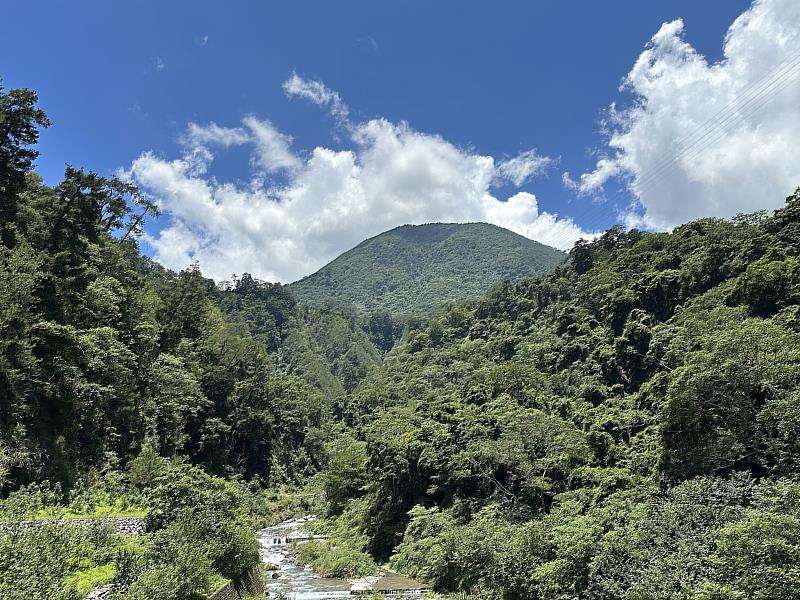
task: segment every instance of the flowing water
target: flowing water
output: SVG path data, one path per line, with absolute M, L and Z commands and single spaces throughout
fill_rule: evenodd
M 326 600 L 350 597 L 350 582 L 346 580 L 327 579 L 317 576 L 310 567 L 298 567 L 291 559 L 290 547 L 292 540 L 310 539 L 311 535 L 304 530 L 303 526 L 313 519 L 312 517 L 301 517 L 259 531 L 257 535 L 261 550 L 261 560 L 276 569 L 267 573 L 266 589 L 271 599 L 283 594 L 288 600 Z

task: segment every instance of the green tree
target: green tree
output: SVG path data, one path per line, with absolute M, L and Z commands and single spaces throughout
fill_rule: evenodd
M 31 170 L 34 161 L 39 153 L 30 147 L 38 142 L 39 128 L 50 126 L 50 122 L 43 110 L 37 107 L 38 97 L 35 91 L 23 88 L 13 89 L 5 93 L 0 85 L 0 242 L 9 247 L 15 244 L 13 229 L 17 214 L 18 197 L 25 187 L 26 174 Z

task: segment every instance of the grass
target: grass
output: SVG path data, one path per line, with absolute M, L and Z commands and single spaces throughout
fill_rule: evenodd
M 230 581 L 230 580 L 223 577 L 219 574 L 215 573 L 212 577 L 209 584 L 209 588 L 210 593 L 215 591 Z
M 112 518 L 143 517 L 147 515 L 147 510 L 141 507 L 135 506 L 127 506 L 118 502 L 113 504 L 104 503 L 95 505 L 92 510 L 77 510 L 73 508 L 61 506 L 50 506 L 24 515 L 26 520 L 52 520 L 86 518 Z M 8 520 L 0 516 L 0 521 Z
M 116 573 L 114 562 L 110 562 L 104 564 L 80 570 L 69 576 L 65 582 L 69 588 L 74 584 L 80 597 L 85 596 L 88 592 L 97 587 L 103 585 L 112 581 Z

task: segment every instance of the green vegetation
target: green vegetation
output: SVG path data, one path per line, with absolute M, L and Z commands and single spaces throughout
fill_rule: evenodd
M 333 547 L 327 543 L 322 541 L 313 540 L 299 545 L 297 549 L 295 560 L 299 566 L 312 565 L 316 573 L 323 577 L 343 579 L 348 578 L 354 578 L 372 575 L 376 572 L 376 565 L 369 555 L 363 551 L 346 545 Z
M 251 337 L 270 353 L 279 367 L 299 377 L 316 388 L 330 404 L 341 398 L 363 378 L 370 367 L 379 364 L 383 353 L 389 350 L 400 336 L 400 325 L 386 315 L 364 316 L 351 308 L 327 306 L 315 309 L 297 304 L 287 287 L 256 280 L 247 273 L 231 282 L 222 282 L 216 289 L 208 282 L 211 296 L 231 325 L 243 335 Z
M 112 498 L 115 505 L 142 506 L 146 511 L 147 534 L 131 537 L 116 533 L 112 524 L 98 520 L 86 526 L 74 526 L 62 522 L 31 527 L 21 522 L 45 510 L 48 516 L 75 504 L 87 502 L 85 490 L 63 495 L 57 485 L 35 484 L 23 487 L 0 502 L 0 509 L 6 517 L 6 528 L 0 534 L 0 597 L 12 600 L 34 597 L 76 600 L 98 585 L 116 583 L 115 595 L 121 599 L 197 600 L 214 590 L 224 580 L 239 580 L 259 559 L 251 521 L 258 499 L 243 485 L 208 475 L 200 469 L 181 462 L 163 459 L 146 488 L 133 483 L 142 471 L 109 471 L 91 487 L 98 499 Z
M 126 465 L 138 456 L 141 465 L 160 456 L 179 455 L 217 475 L 236 474 L 261 481 L 288 480 L 313 472 L 319 463 L 318 448 L 310 441 L 321 424 L 322 397 L 302 380 L 282 371 L 269 353 L 271 341 L 244 331 L 226 320 L 212 298 L 216 292 L 196 267 L 177 274 L 169 272 L 139 254 L 136 240 L 144 218 L 158 210 L 129 184 L 68 167 L 63 182 L 51 189 L 29 170 L 32 154 L 15 146 L 35 141 L 35 135 L 22 136 L 31 126 L 47 123 L 35 107 L 35 94 L 11 92 L 0 97 L 13 131 L 4 133 L 1 171 L 16 182 L 0 190 L 8 220 L 4 220 L 0 254 L 0 492 L 43 478 L 72 489 L 83 473 Z
M 99 576 L 100 570 L 108 569 L 109 561 L 113 561 L 113 551 L 116 543 L 108 529 L 100 527 L 84 530 L 66 527 L 42 527 L 26 531 L 11 531 L 0 536 L 0 597 L 10 600 L 20 600 L 30 598 L 51 598 L 61 600 L 74 600 L 84 588 L 88 580 Z
M 336 578 L 367 574 L 385 562 L 455 597 L 549 600 L 777 600 L 800 595 L 800 190 L 777 212 L 691 222 L 667 234 L 613 228 L 594 242 L 578 242 L 564 265 L 560 254 L 487 225 L 403 227 L 363 243 L 312 277 L 287 287 L 244 276 L 215 286 L 196 267 L 174 274 L 141 255 L 137 243 L 143 221 L 158 209 L 126 182 L 67 167 L 63 183 L 49 188 L 32 170 L 38 128 L 49 124 L 30 90 L 0 92 L 0 598 L 74 600 L 90 587 L 113 580 L 119 600 L 197 600 L 228 579 L 235 580 L 258 561 L 254 527 L 312 511 L 325 517 L 312 525 L 328 539 L 298 546 L 298 561 Z M 147 534 L 125 539 L 99 520 L 86 527 L 23 525 L 28 519 L 146 514 Z M 436 306 L 436 314 L 409 314 Z
M 800 255 L 800 191 L 772 216 L 748 215 L 730 221 L 707 219 L 683 225 L 671 233 L 650 234 L 613 228 L 595 242 L 576 244 L 568 264 L 541 278 L 497 285 L 483 300 L 459 304 L 410 332 L 345 400 L 342 413 L 350 428 L 324 476 L 330 527 L 347 526 L 368 536 L 366 548 L 378 560 L 430 582 L 437 590 L 511 599 L 778 599 L 800 597 L 800 484 L 797 479 L 800 460 L 800 324 L 795 263 Z
M 554 249 L 504 229 L 484 223 L 458 224 L 435 224 L 402 226 L 367 240 L 342 255 L 315 273 L 288 286 L 300 302 L 313 306 L 331 304 L 353 306 L 369 313 L 386 313 L 397 316 L 417 315 L 447 303 L 483 295 L 493 284 L 506 279 L 516 280 L 549 271 L 564 262 L 565 254 Z
M 0 598 L 70 598 L 113 575 L 124 598 L 193 598 L 205 592 L 214 575 L 235 579 L 258 559 L 251 515 L 262 510 L 261 490 L 268 485 L 291 485 L 318 470 L 322 459 L 321 428 L 325 397 L 305 381 L 286 372 L 271 353 L 271 339 L 259 337 L 226 320 L 217 303 L 220 292 L 194 268 L 173 274 L 139 254 L 137 243 L 144 219 L 157 214 L 157 208 L 128 183 L 67 166 L 62 184 L 49 188 L 31 170 L 39 127 L 49 124 L 32 91 L 0 89 L 0 398 L 0 507 L 0 517 L 9 525 L 0 531 Z M 145 514 L 149 532 L 136 549 L 106 530 L 65 526 L 25 528 L 14 524 L 30 519 Z
M 116 569 L 114 563 L 107 563 L 77 571 L 73 576 L 67 578 L 66 585 L 70 589 L 73 585 L 77 592 L 78 596 L 83 597 L 93 589 L 102 585 L 112 582 L 116 574 Z

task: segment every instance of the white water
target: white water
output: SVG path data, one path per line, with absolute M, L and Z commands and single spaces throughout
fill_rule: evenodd
M 327 600 L 350 597 L 350 581 L 344 580 L 326 579 L 318 576 L 308 567 L 304 569 L 294 564 L 290 557 L 290 544 L 286 542 L 286 537 L 304 532 L 302 527 L 314 517 L 301 517 L 258 531 L 257 538 L 261 548 L 261 558 L 263 562 L 276 567 L 275 571 L 268 572 L 266 586 L 270 599 L 282 594 L 290 600 Z

